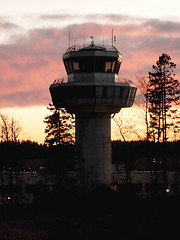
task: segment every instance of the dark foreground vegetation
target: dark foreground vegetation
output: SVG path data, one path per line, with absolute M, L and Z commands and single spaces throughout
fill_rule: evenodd
M 68 171 L 72 171 L 75 165 L 75 161 L 80 157 L 80 150 L 75 145 L 71 144 L 48 146 L 43 144 L 39 144 L 35 142 L 27 141 L 20 142 L 1 142 L 0 145 L 1 158 L 0 161 L 0 170 L 4 169 L 7 170 L 10 168 L 15 171 L 18 170 L 25 170 L 38 171 L 40 167 L 44 167 L 48 170 L 58 169 L 64 171 L 66 167 Z M 160 163 L 162 159 L 166 157 L 167 165 L 167 170 L 180 170 L 180 141 L 163 143 L 158 143 L 142 141 L 123 142 L 119 141 L 112 141 L 112 163 L 123 163 L 129 167 L 133 170 L 151 170 L 152 164 L 155 160 Z
M 152 197 L 148 199 L 138 199 L 134 192 L 129 190 L 123 191 L 122 190 L 116 191 L 105 187 L 101 187 L 93 191 L 89 192 L 76 189 L 65 189 L 59 188 L 58 192 L 48 195 L 41 195 L 30 205 L 20 205 L 14 206 L 7 205 L 1 206 L 0 219 L 0 239 L 9 240 L 56 240 L 79 236 L 86 237 L 115 237 L 119 239 L 131 239 L 137 237 L 140 239 L 162 239 L 169 235 L 171 238 L 179 233 L 179 223 L 178 218 L 180 213 L 179 198 L 168 197 L 164 196 Z
M 70 184 L 67 185 L 62 181 L 68 171 L 74 171 L 75 161 L 75 155 L 79 153 L 74 145 L 53 146 L 49 147 L 28 141 L 29 142 L 15 142 L 17 143 L 5 142 L 0 144 L 1 157 L 0 166 L 1 174 L 4 171 L 39 171 L 42 169 L 50 173 L 56 173 L 59 177 L 59 181 L 56 188 L 51 192 L 38 192 L 34 201 L 30 204 L 5 204 L 0 206 L 0 239 L 5 240 L 56 240 L 79 236 L 90 238 L 99 237 L 106 237 L 122 239 L 134 239 L 136 236 L 139 239 L 162 239 L 169 235 L 171 239 L 179 233 L 180 198 L 178 194 L 174 195 L 168 195 L 168 193 L 162 193 L 156 192 L 150 195 L 145 199 L 140 198 L 133 189 L 131 184 L 127 183 L 122 187 L 117 185 L 116 191 L 110 188 L 102 187 L 89 191 Z M 168 170 L 176 170 L 179 175 L 180 142 L 175 142 L 163 144 L 157 144 L 146 142 L 138 142 L 124 143 L 118 142 L 112 142 L 113 163 L 121 162 L 127 163 L 130 170 L 138 169 L 142 170 L 151 168 L 155 160 L 160 163 L 160 159 L 166 157 Z

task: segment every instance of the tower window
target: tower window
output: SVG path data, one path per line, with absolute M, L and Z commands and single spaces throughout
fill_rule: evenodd
M 112 68 L 112 72 L 114 72 L 114 68 L 115 68 L 116 61 L 113 61 L 111 67 Z
M 73 73 L 72 62 L 70 61 L 68 61 L 69 69 L 70 69 L 70 73 Z
M 79 67 L 79 63 L 77 62 L 73 62 L 73 66 L 74 72 L 78 72 L 80 70 Z
M 120 57 L 119 57 L 115 67 L 115 71 L 113 71 L 117 74 L 118 74 L 122 60 Z
M 103 96 L 101 97 L 106 98 L 107 96 L 107 87 L 105 86 L 103 86 Z
M 65 66 L 67 74 L 69 75 L 70 74 L 70 70 L 68 64 L 68 62 L 66 61 L 64 61 Z
M 74 73 L 89 73 L 93 72 L 104 73 L 114 73 L 118 74 L 121 63 L 121 60 L 120 56 L 117 60 L 117 57 L 108 57 L 94 56 L 91 56 L 87 57 L 79 57 L 69 58 L 68 60 L 64 60 L 65 67 L 68 75 Z
M 111 62 L 106 62 L 105 68 L 105 72 L 112 72 L 111 66 Z
M 116 63 L 116 61 L 112 61 L 110 62 L 106 62 L 105 68 L 105 72 L 109 73 L 107 72 L 112 73 L 114 72 L 115 65 Z

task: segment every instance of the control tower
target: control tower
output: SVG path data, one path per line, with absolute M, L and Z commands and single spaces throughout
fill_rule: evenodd
M 57 109 L 63 107 L 70 113 L 74 113 L 76 122 L 75 135 L 76 142 L 80 148 L 82 161 L 80 168 L 82 171 L 84 178 L 84 182 L 86 186 L 111 185 L 111 115 L 119 112 L 121 108 L 127 107 L 131 107 L 134 101 L 137 87 L 133 84 L 125 81 L 121 82 L 119 81 L 118 76 L 122 60 L 122 56 L 118 50 L 113 46 L 95 45 L 92 39 L 91 45 L 85 46 L 75 46 L 69 47 L 63 55 L 63 60 L 68 77 L 67 82 L 62 79 L 55 80 L 53 84 L 50 85 L 50 91 L 53 103 Z

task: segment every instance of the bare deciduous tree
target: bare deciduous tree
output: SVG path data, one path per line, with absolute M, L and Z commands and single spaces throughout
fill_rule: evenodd
M 149 120 L 148 103 L 148 94 L 147 96 L 148 90 L 148 80 L 145 76 L 142 75 L 136 76 L 138 85 L 138 89 L 140 90 L 141 94 L 141 104 L 135 103 L 143 110 L 144 114 L 144 118 L 146 126 L 146 139 L 148 142 L 149 138 Z
M 168 130 L 171 130 L 172 134 L 171 140 L 172 138 L 175 142 L 176 141 L 180 138 L 180 110 L 179 112 L 178 108 L 174 108 L 176 107 L 169 109 L 169 111 L 167 115 L 170 119 L 170 124 L 169 122 L 170 129 Z
M 143 134 L 139 128 L 137 127 L 138 121 L 133 119 L 133 116 L 131 116 L 128 114 L 124 114 L 124 112 L 122 111 L 118 114 L 116 114 L 116 115 L 113 119 L 116 124 L 117 128 L 118 127 L 121 139 L 125 142 L 128 141 L 132 140 L 132 138 L 134 138 L 140 140 L 144 140 Z
M 9 118 L 7 115 L 1 114 L 0 115 L 0 121 L 1 119 L 0 126 L 0 137 L 2 141 L 10 142 L 8 141 L 14 142 L 18 141 L 19 136 L 22 130 L 22 129 L 18 121 L 13 117 Z
M 9 139 L 9 130 L 7 118 L 5 115 L 1 114 L 0 113 L 1 122 L 2 120 L 1 127 L 1 138 L 3 141 L 7 141 L 8 143 Z

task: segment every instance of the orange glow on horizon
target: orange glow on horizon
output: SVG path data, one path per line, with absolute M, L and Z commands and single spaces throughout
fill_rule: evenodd
M 19 108 L 13 107 L 15 108 L 5 108 L 1 109 L 1 113 L 3 114 L 7 114 L 8 116 L 12 116 L 19 122 L 21 127 L 22 127 L 22 132 L 20 136 L 21 141 L 22 140 L 29 140 L 36 141 L 39 143 L 44 143 L 45 135 L 44 131 L 45 127 L 45 123 L 43 122 L 44 118 L 45 117 L 50 114 L 50 112 L 47 108 L 47 106 L 30 106 L 32 107 Z M 134 115 L 137 114 L 137 107 L 134 106 L 134 107 L 123 109 L 115 116 L 117 118 L 119 114 L 123 113 L 123 117 L 125 121 L 131 119 L 133 120 L 131 121 L 138 121 L 138 116 Z M 112 140 L 117 140 L 121 139 L 118 129 L 113 119 L 112 120 L 112 127 L 111 132 Z M 133 140 L 137 139 L 136 135 L 130 135 L 134 138 L 128 138 L 129 140 Z M 137 124 L 135 128 L 139 127 L 143 129 L 143 125 Z M 128 133 L 125 135 L 129 135 Z
M 32 107 L 18 108 L 5 108 L 1 109 L 0 113 L 5 114 L 11 117 L 12 115 L 19 123 L 22 128 L 22 132 L 20 136 L 20 140 L 29 140 L 36 141 L 39 143 L 44 143 L 45 135 L 44 131 L 46 126 L 43 121 L 46 116 L 50 114 L 50 112 L 47 108 L 47 106 L 30 106 Z M 144 106 L 140 107 L 135 104 L 130 108 L 120 109 L 122 110 L 113 117 L 115 118 L 111 120 L 111 140 L 119 140 L 124 141 L 121 135 L 118 127 L 114 120 L 114 119 L 122 121 L 122 130 L 127 141 L 144 140 L 146 135 L 146 129 L 144 112 L 143 107 Z M 174 140 L 173 132 L 170 128 L 170 133 L 171 139 L 168 140 Z M 180 136 L 177 134 L 177 140 Z
M 48 115 L 50 113 L 46 106 L 30 106 L 32 107 L 18 108 L 5 108 L 1 109 L 1 113 L 3 114 L 7 114 L 9 116 L 13 116 L 19 123 L 22 128 L 22 132 L 20 136 L 20 140 L 29 140 L 36 141 L 39 143 L 44 143 L 45 135 L 44 131 L 45 127 L 45 124 L 43 123 L 44 117 Z

